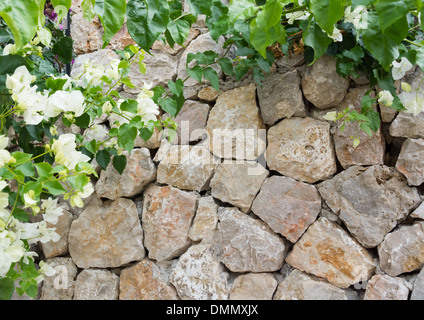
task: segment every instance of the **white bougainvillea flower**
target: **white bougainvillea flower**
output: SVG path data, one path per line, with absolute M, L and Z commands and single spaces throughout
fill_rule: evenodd
M 15 44 L 8 44 L 4 47 L 3 52 L 4 57 L 6 55 L 11 55 L 16 54 L 17 51 L 16 48 Z
M 157 116 L 160 114 L 159 107 L 155 104 L 153 100 L 149 98 L 143 98 L 141 99 L 137 99 L 138 105 L 137 110 L 137 114 L 139 114 L 146 125 L 149 120 L 155 121 L 157 120 Z
M 96 124 L 88 128 L 84 134 L 84 141 L 88 141 L 93 140 L 101 141 L 105 140 L 108 136 L 107 133 L 106 128 L 104 125 Z
M 396 60 L 392 62 L 393 67 L 392 70 L 392 76 L 394 80 L 398 80 L 402 78 L 403 78 L 407 71 L 409 71 L 413 66 L 409 60 L 405 57 L 402 57 L 400 62 L 397 62 Z
M 106 69 L 105 74 L 108 78 L 116 80 L 120 77 L 119 70 L 119 66 L 120 60 L 116 59 L 112 59 L 110 62 L 110 68 Z
M 356 29 L 367 29 L 368 25 L 368 12 L 365 6 L 361 5 L 357 5 L 353 11 L 352 10 L 352 6 L 348 6 L 345 10 L 344 15 L 344 21 L 350 23 L 352 23 Z
M 330 121 L 335 121 L 337 118 L 337 111 L 331 111 L 333 112 L 328 112 L 323 118 Z
M 97 86 L 101 84 L 101 78 L 105 75 L 105 71 L 103 66 L 101 65 L 96 65 L 91 61 L 87 59 L 84 64 L 85 75 L 84 76 L 87 83 L 92 85 L 93 86 Z
M 406 111 L 404 112 L 412 113 L 415 115 L 417 115 L 423 111 L 424 101 L 424 96 L 422 93 L 418 92 L 402 92 L 402 93 L 398 95 L 403 105 L 406 109 Z
M 331 35 L 327 33 L 328 36 L 336 42 L 342 42 L 343 40 L 343 36 L 341 32 L 342 31 L 335 27 L 334 26 L 333 33 Z
M 155 93 L 151 90 L 150 90 L 152 87 L 152 85 L 153 84 L 144 82 L 143 89 L 142 87 L 141 91 L 138 96 L 138 99 L 151 98 L 153 98 L 154 94 Z
M 83 152 L 76 151 L 76 145 L 75 141 L 76 137 L 74 134 L 62 134 L 58 139 L 54 141 L 51 148 L 55 155 L 55 159 L 58 164 L 64 165 L 70 170 L 74 170 L 76 165 L 80 162 L 86 162 L 90 160 L 90 158 L 82 153 Z
M 0 149 L 5 149 L 7 146 L 9 142 L 9 138 L 8 137 L 4 135 L 0 135 Z
M 70 203 L 72 207 L 78 207 L 82 208 L 84 205 L 82 198 L 83 199 L 84 199 L 88 197 L 94 192 L 94 188 L 91 182 L 90 182 L 83 187 L 83 191 L 77 190 L 76 190 L 75 194 L 71 196 Z
M 69 113 L 73 113 L 74 117 L 78 117 L 82 115 L 84 111 L 84 97 L 81 91 L 76 90 L 70 92 L 61 90 L 56 92 L 48 98 L 49 100 L 44 114 L 49 117 L 54 117 L 58 115 L 62 112 Z
M 26 66 L 20 66 L 15 70 L 13 75 L 11 76 L 7 75 L 6 80 L 6 87 L 10 90 L 12 90 L 12 93 L 15 94 L 19 93 L 22 89 L 27 88 L 36 80 L 36 77 L 30 74 Z
M 56 242 L 60 240 L 60 235 L 56 233 L 55 228 L 51 228 L 47 227 L 47 223 L 46 221 L 42 221 L 38 223 L 39 239 L 40 243 L 52 242 Z
M 409 84 L 405 82 L 401 82 L 401 87 L 404 92 L 410 92 L 412 90 L 410 84 Z
M 288 13 L 286 15 L 287 20 L 288 18 L 288 24 L 293 24 L 295 20 L 305 20 L 309 18 L 310 13 L 305 11 L 296 11 L 298 12 Z
M 52 224 L 56 224 L 59 218 L 59 216 L 63 215 L 63 208 L 59 206 L 58 205 L 58 200 L 57 198 L 53 200 L 50 196 L 48 199 L 44 199 L 42 200 L 41 209 L 44 211 L 42 216 L 43 216 L 44 221 L 45 221 Z
M 378 101 L 379 103 L 383 103 L 385 106 L 390 107 L 393 103 L 394 98 L 390 92 L 391 91 L 385 90 L 383 90 L 379 92 L 379 97 Z
M 9 151 L 2 149 L 4 150 L 0 150 L 0 168 L 8 164 L 11 164 L 16 163 L 16 159 L 9 153 Z

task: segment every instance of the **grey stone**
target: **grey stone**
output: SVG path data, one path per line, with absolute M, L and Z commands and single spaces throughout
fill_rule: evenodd
M 388 234 L 378 248 L 378 252 L 379 256 L 381 269 L 390 276 L 395 277 L 403 273 L 411 272 L 421 268 L 424 264 L 424 222 L 417 222 L 410 226 L 406 225 L 401 226 L 394 231 Z
M 318 189 L 322 197 L 333 212 L 337 214 L 354 237 L 365 247 L 370 248 L 375 247 L 382 242 L 386 234 L 391 231 L 394 227 L 408 215 L 410 211 L 420 202 L 420 198 L 416 189 L 408 186 L 401 174 L 394 169 L 386 166 L 374 166 L 368 167 L 352 166 L 339 174 L 332 179 L 325 181 L 318 185 Z
M 358 298 L 356 294 L 353 290 L 340 288 L 318 278 L 296 269 L 295 269 L 288 275 L 289 276 L 280 283 L 274 296 L 274 300 L 357 300 Z
M 212 246 L 208 244 L 198 244 L 192 246 L 180 257 L 171 274 L 170 280 L 177 290 L 179 297 L 184 300 L 227 300 L 230 289 L 227 282 L 228 278 L 228 274 L 224 269 L 218 258 Z
M 75 284 L 74 300 L 117 300 L 119 295 L 119 276 L 106 269 L 84 269 L 78 275 L 76 279 Z
M 289 247 L 289 243 L 277 235 L 262 221 L 248 216 L 235 208 L 223 207 L 218 208 L 218 220 L 219 218 L 218 228 L 221 239 L 222 249 L 222 261 L 228 269 L 234 272 L 271 272 L 281 269 Z
M 275 233 L 279 233 L 294 243 L 301 237 L 310 224 L 314 222 L 321 210 L 321 198 L 315 186 L 300 182 L 288 177 L 277 176 L 273 176 L 265 180 L 260 192 L 255 199 L 252 206 L 252 211 L 271 227 Z
M 345 96 L 349 87 L 349 81 L 337 74 L 336 67 L 336 59 L 328 55 L 325 55 L 314 62 L 313 66 L 306 70 L 306 72 L 302 79 L 302 88 L 304 95 L 313 105 L 319 109 L 327 109 L 336 106 L 341 103 Z
M 238 207 L 244 212 L 248 212 L 255 197 L 269 173 L 270 172 L 255 161 L 226 160 L 218 166 L 210 183 L 212 196 L 224 202 L 226 202 Z
M 424 269 L 421 269 L 416 278 L 414 282 L 412 291 L 410 300 L 424 300 Z
M 409 185 L 413 186 L 417 186 L 421 185 L 424 181 L 424 139 L 407 139 L 403 144 L 398 158 L 396 164 L 396 169 L 404 175 L 407 179 Z
M 206 197 L 201 197 L 199 200 L 197 210 L 188 234 L 189 238 L 194 241 L 203 241 L 203 239 L 212 239 L 217 226 L 218 220 L 217 214 L 218 206 L 211 195 Z
M 409 289 L 405 285 L 402 279 L 393 277 L 387 275 L 383 275 L 377 274 L 372 277 L 368 282 L 364 298 L 364 300 L 408 300 L 409 293 Z
M 46 276 L 43 282 L 42 290 L 40 300 L 72 300 L 74 295 L 75 279 L 78 270 L 71 258 L 58 257 L 50 259 L 47 259 L 46 263 L 47 263 L 55 270 L 55 274 L 51 276 Z
M 395 137 L 418 138 L 424 138 L 424 112 L 422 112 L 417 115 L 404 111 L 400 111 L 396 117 L 391 124 L 389 130 L 391 136 Z
M 105 170 L 101 171 L 99 181 L 96 183 L 95 190 L 98 196 L 113 200 L 122 197 L 132 197 L 142 192 L 148 184 L 156 178 L 156 168 L 151 158 L 149 149 L 145 148 L 138 149 L 134 149 L 129 153 L 125 151 L 127 162 L 125 169 L 120 175 L 111 162 Z

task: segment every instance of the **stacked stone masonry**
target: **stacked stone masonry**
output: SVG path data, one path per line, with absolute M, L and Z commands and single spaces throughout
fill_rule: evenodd
M 122 176 L 111 167 L 101 172 L 93 194 L 82 209 L 72 208 L 64 201 L 65 213 L 56 225 L 61 240 L 38 248 L 40 255 L 55 267 L 56 274 L 43 282 L 37 299 L 176 300 L 183 299 L 252 300 L 320 299 L 329 300 L 385 299 L 390 300 L 424 299 L 424 196 L 424 115 L 414 116 L 405 112 L 396 113 L 381 105 L 382 128 L 371 137 L 360 132 L 361 144 L 354 149 L 350 136 L 356 133 L 354 123 L 341 132 L 337 125 L 322 118 L 328 112 L 347 108 L 358 109 L 362 96 L 370 87 L 365 79 L 344 79 L 337 75 L 334 58 L 325 55 L 312 66 L 304 65 L 301 54 L 277 59 L 262 87 L 255 84 L 249 74 L 238 82 L 220 73 L 220 92 L 207 83 L 187 82 L 184 91 L 187 101 L 176 121 L 179 125 L 178 137 L 170 143 L 157 132 L 149 142 L 137 140 L 135 149 L 127 155 L 128 164 Z M 135 84 L 165 85 L 169 80 L 185 76 L 185 60 L 188 53 L 209 50 L 220 52 L 223 39 L 215 43 L 200 20 L 192 28 L 186 45 L 172 48 L 161 43 L 154 44 L 151 56 L 146 54 L 147 72 L 144 76 L 134 69 L 129 75 Z M 98 21 L 90 24 L 83 20 L 78 1 L 74 0 L 71 31 L 77 56 L 72 72 L 77 75 L 87 57 L 105 65 L 115 55 L 114 50 L 121 49 L 132 42 L 124 27 L 106 49 L 101 49 L 102 28 Z M 415 68 L 403 80 L 414 86 L 420 85 L 423 74 Z M 134 97 L 138 92 L 124 86 L 120 89 L 123 96 Z M 109 126 L 113 121 L 103 117 L 103 124 Z

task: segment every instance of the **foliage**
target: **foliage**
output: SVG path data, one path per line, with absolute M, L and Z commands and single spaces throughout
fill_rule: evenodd
M 75 206 L 82 206 L 84 198 L 93 192 L 91 177 L 98 175 L 91 163 L 94 159 L 103 170 L 111 163 L 118 172 L 122 173 L 126 165 L 125 153 L 132 151 L 137 135 L 147 141 L 155 130 L 166 130 L 170 138 L 177 132 L 172 118 L 161 120 L 159 107 L 173 118 L 178 114 L 184 103 L 183 84 L 190 77 L 200 81 L 207 80 L 219 91 L 219 77 L 213 66 L 219 66 L 225 74 L 239 80 L 249 72 L 258 85 L 270 70 L 276 56 L 303 52 L 307 64 L 312 64 L 325 53 L 337 59 L 337 72 L 344 77 L 367 76 L 371 89 L 363 99 L 361 112 L 349 110 L 328 113 L 325 119 L 340 122 L 342 131 L 347 122 L 358 122 L 358 128 L 371 135 L 381 126 L 377 105 L 419 114 L 422 110 L 424 95 L 402 83 L 402 93 L 397 96 L 395 83 L 415 64 L 424 69 L 424 44 L 420 16 L 424 9 L 421 0 L 390 1 L 384 0 L 233 0 L 227 6 L 220 0 L 186 0 L 188 11 L 184 9 L 181 0 L 85 0 L 81 2 L 84 18 L 90 21 L 97 15 L 104 29 L 103 48 L 126 22 L 129 33 L 137 44 L 118 52 L 121 58 L 102 68 L 87 61 L 81 74 L 73 79 L 63 74 L 63 65 L 72 61 L 72 40 L 63 33 L 60 24 L 70 8 L 72 0 L 3 0 L 0 4 L 0 41 L 3 49 L 0 63 L 0 299 L 9 299 L 14 290 L 35 297 L 37 285 L 44 275 L 53 273 L 52 269 L 42 261 L 36 266 L 30 244 L 57 240 L 57 235 L 47 222 L 54 223 L 63 212 L 57 203 L 59 195 Z M 128 76 L 131 64 L 138 64 L 140 72 L 145 73 L 144 56 L 149 53 L 154 42 L 163 38 L 172 48 L 175 44 L 183 45 L 199 15 L 204 15 L 212 39 L 224 38 L 224 54 L 208 51 L 188 55 L 186 69 L 189 77 L 169 81 L 166 87 L 144 85 L 136 99 L 123 99 L 117 89 L 120 85 L 135 87 Z M 109 130 L 96 122 L 104 113 L 116 119 Z M 29 215 L 43 214 L 42 222 L 30 222 Z M 81 129 L 79 134 L 65 133 L 67 126 Z M 360 143 L 358 135 L 352 138 L 354 147 Z

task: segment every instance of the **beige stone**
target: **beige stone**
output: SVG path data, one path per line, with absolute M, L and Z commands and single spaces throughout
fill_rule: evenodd
M 63 215 L 59 216 L 58 222 L 54 225 L 48 223 L 47 226 L 49 228 L 55 228 L 55 231 L 60 237 L 59 241 L 55 242 L 51 241 L 47 242 L 41 244 L 43 252 L 46 258 L 52 258 L 58 256 L 66 255 L 69 251 L 68 246 L 68 236 L 70 227 L 73 220 L 73 215 L 68 211 L 64 209 Z
M 120 276 L 120 287 L 119 300 L 177 300 L 178 298 L 175 288 L 169 284 L 168 277 L 162 268 L 153 262 L 147 259 L 145 259 L 132 266 L 123 269 Z
M 305 182 L 312 183 L 330 178 L 335 174 L 337 169 L 334 148 L 330 132 L 330 126 L 328 123 L 313 119 L 308 117 L 304 118 L 293 117 L 293 118 L 283 120 L 269 129 L 268 134 L 268 146 L 266 152 L 266 159 L 270 170 L 276 170 L 281 174 Z
M 159 261 L 168 260 L 178 257 L 192 244 L 188 234 L 197 206 L 199 195 L 180 190 L 171 186 L 158 186 L 152 183 L 144 193 L 142 219 L 144 233 L 145 239 L 144 244 L 148 252 L 149 258 Z
M 383 275 L 377 274 L 372 277 L 368 282 L 364 298 L 364 300 L 408 300 L 409 293 L 409 289 L 405 285 L 401 278 L 391 277 L 387 275 Z
M 293 249 L 286 258 L 286 262 L 297 269 L 324 279 L 336 286 L 340 288 L 346 288 L 358 282 L 368 280 L 373 274 L 376 266 L 369 252 L 358 243 L 345 231 L 338 225 L 330 221 L 326 218 L 319 218 L 316 222 L 311 225 L 298 242 L 294 245 Z
M 74 300 L 117 300 L 119 295 L 119 276 L 110 271 L 106 269 L 84 269 L 78 275 L 76 279 L 75 284 Z
M 272 273 L 250 273 L 241 275 L 236 278 L 231 289 L 230 296 L 230 300 L 272 300 L 273 295 L 276 289 L 278 284 L 275 278 Z
M 194 241 L 200 241 L 204 239 L 209 239 L 214 240 L 212 238 L 216 229 L 218 220 L 217 214 L 218 206 L 215 202 L 212 196 L 207 196 L 199 199 L 198 206 L 197 210 L 188 234 L 190 239 Z

